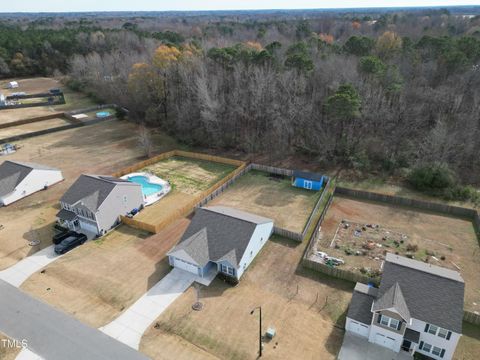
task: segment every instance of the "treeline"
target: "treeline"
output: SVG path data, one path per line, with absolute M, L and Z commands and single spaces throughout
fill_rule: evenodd
M 168 29 L 134 20 L 123 23 L 115 30 L 97 30 L 86 35 L 81 50 L 70 58 L 68 69 L 71 84 L 129 108 L 131 119 L 166 131 L 188 144 L 270 154 L 272 162 L 295 153 L 305 154 L 325 167 L 341 166 L 366 172 L 377 171 L 410 177 L 412 184 L 444 183 L 431 180 L 445 169 L 450 183 L 455 185 L 455 191 L 448 192 L 449 197 L 470 197 L 457 183 L 480 184 L 480 118 L 480 18 L 439 12 L 405 13 L 371 15 L 363 17 L 331 14 L 307 20 L 273 19 L 258 21 L 199 22 L 179 21 Z M 103 34 L 103 43 L 90 36 Z

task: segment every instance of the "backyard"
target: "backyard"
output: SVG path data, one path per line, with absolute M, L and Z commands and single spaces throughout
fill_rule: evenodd
M 98 124 L 64 131 L 23 140 L 15 143 L 22 148 L 15 153 L 1 158 L 0 161 L 9 160 L 27 161 L 60 168 L 66 180 L 44 191 L 39 192 L 6 207 L 0 208 L 0 225 L 4 225 L 0 232 L 0 270 L 10 266 L 26 256 L 35 252 L 51 244 L 51 238 L 53 231 L 53 225 L 58 208 L 59 200 L 68 187 L 83 173 L 105 175 L 109 175 L 122 168 L 138 162 L 143 156 L 141 148 L 137 146 L 136 129 L 134 124 L 113 120 L 109 120 Z M 170 150 L 176 147 L 176 143 L 170 138 L 160 133 L 152 134 L 155 145 L 154 152 Z M 39 245 L 31 247 L 27 243 L 34 239 L 41 241 Z
M 5 85 L 12 80 L 6 80 L 0 81 L 0 92 L 7 96 L 17 92 L 25 92 L 29 94 L 44 92 L 54 88 L 61 88 L 64 93 L 66 104 L 51 106 L 44 106 L 25 108 L 4 110 L 0 110 L 0 123 L 5 123 L 37 117 L 50 115 L 55 113 L 78 109 L 91 107 L 97 105 L 88 96 L 82 93 L 76 92 L 65 87 L 57 79 L 39 77 L 34 78 L 18 80 L 19 88 L 13 89 L 5 89 Z
M 229 188 L 222 194 L 207 204 L 210 205 L 221 205 L 235 208 L 273 219 L 276 226 L 295 232 L 301 233 L 302 232 L 313 209 L 322 192 L 311 191 L 292 187 L 290 178 L 273 176 L 267 173 L 252 170 L 241 177 Z
M 173 157 L 158 162 L 143 169 L 139 170 L 152 173 L 161 178 L 168 181 L 171 185 L 172 189 L 168 195 L 156 203 L 148 207 L 135 217 L 136 220 L 152 224 L 157 224 L 170 217 L 172 212 L 185 206 L 192 202 L 196 197 L 226 176 L 236 168 L 230 165 L 214 162 L 182 157 Z
M 258 312 L 251 317 L 250 312 L 254 307 L 261 305 L 263 313 L 263 332 L 269 327 L 274 327 L 278 333 L 272 340 L 266 342 L 263 357 L 270 359 L 318 359 L 321 353 L 321 359 L 335 359 L 343 338 L 343 326 L 346 310 L 351 297 L 352 284 L 317 274 L 298 267 L 305 245 L 274 236 L 267 244 L 245 273 L 238 286 L 232 287 L 217 279 L 208 287 L 202 287 L 199 292 L 200 300 L 203 304 L 202 311 L 193 311 L 192 306 L 197 297 L 197 290 L 193 287 L 180 296 L 157 320 L 157 324 L 149 329 L 143 337 L 140 350 L 151 358 L 160 359 L 172 358 L 179 359 L 197 358 L 202 359 L 220 358 L 239 359 L 255 359 L 258 346 Z
M 322 226 L 319 239 L 313 251 L 325 252 L 332 256 L 345 260 L 345 265 L 340 265 L 340 268 L 372 274 L 378 271 L 387 251 L 423 261 L 427 261 L 431 264 L 449 268 L 460 272 L 466 283 L 465 308 L 471 311 L 480 311 L 480 279 L 478 275 L 480 269 L 479 246 L 472 223 L 467 220 L 405 208 L 335 196 L 332 204 L 328 211 Z M 315 261 L 316 257 L 313 253 L 311 258 Z

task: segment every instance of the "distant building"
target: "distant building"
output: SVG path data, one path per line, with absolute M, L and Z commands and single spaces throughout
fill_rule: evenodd
M 12 81 L 7 84 L 7 88 L 11 89 L 18 88 L 19 86 L 18 82 L 16 81 Z
M 15 161 L 5 161 L 0 166 L 0 206 L 6 206 L 38 191 L 43 190 L 63 180 L 62 174 L 60 170 L 42 165 L 31 163 Z
M 0 106 L 5 106 L 6 104 L 6 98 L 4 94 L 0 94 Z

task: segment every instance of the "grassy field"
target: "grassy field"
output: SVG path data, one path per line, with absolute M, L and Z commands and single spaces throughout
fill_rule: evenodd
M 312 191 L 296 188 L 291 185 L 290 179 L 286 178 L 281 179 L 270 177 L 267 173 L 256 171 L 250 171 L 239 179 L 227 190 L 221 195 L 210 202 L 209 205 L 220 205 L 233 207 L 242 210 L 273 219 L 276 226 L 281 227 L 294 232 L 302 232 L 309 216 L 322 192 Z
M 58 201 L 71 184 L 83 173 L 105 175 L 109 175 L 122 168 L 134 164 L 142 159 L 142 150 L 137 144 L 135 125 L 127 122 L 112 120 L 93 125 L 23 140 L 16 143 L 23 147 L 17 152 L 2 158 L 1 160 L 10 160 L 29 161 L 60 168 L 63 173 L 65 180 L 45 191 L 39 192 L 6 207 L 0 208 L 0 224 L 5 227 L 0 232 L 0 269 L 6 268 L 24 257 L 37 251 L 46 246 L 51 244 L 52 228 L 58 208 Z M 170 138 L 161 134 L 153 134 L 153 140 L 155 145 L 154 152 L 169 151 L 178 145 Z M 39 246 L 32 247 L 28 246 L 28 242 L 34 238 L 42 240 Z
M 20 348 L 10 347 L 7 345 L 6 341 L 10 340 L 11 342 L 11 339 L 5 335 L 1 333 L 0 334 L 0 359 L 3 360 L 14 360 L 20 352 L 21 350 Z
M 150 328 L 143 337 L 140 350 L 153 359 L 189 359 L 193 358 L 206 359 L 255 359 L 258 341 L 258 315 L 250 316 L 250 310 L 256 306 L 262 305 L 264 324 L 264 331 L 271 326 L 277 330 L 277 336 L 265 345 L 263 357 L 269 359 L 317 359 L 320 353 L 322 359 L 335 359 L 343 338 L 343 331 L 334 325 L 343 325 L 347 307 L 351 297 L 352 284 L 320 276 L 298 266 L 306 244 L 298 244 L 275 236 L 267 244 L 246 272 L 239 285 L 234 288 L 217 279 L 209 286 L 200 289 L 200 301 L 205 305 L 201 311 L 194 311 L 190 308 L 196 300 L 196 290 L 191 288 L 172 304 L 157 320 L 159 326 Z
M 159 223 L 170 216 L 171 212 L 181 208 L 187 205 L 201 193 L 209 188 L 235 169 L 236 167 L 219 163 L 179 157 L 172 157 L 147 167 L 139 171 L 146 171 L 154 174 L 163 179 L 168 180 L 172 187 L 171 192 L 158 202 L 148 207 L 134 218 L 140 221 L 153 224 Z
M 2 139 L 10 137 L 34 132 L 46 129 L 58 127 L 70 124 L 66 119 L 60 118 L 52 119 L 23 125 L 0 129 L 0 139 Z
M 113 320 L 170 271 L 168 260 L 165 255 L 177 242 L 189 224 L 189 219 L 181 219 L 159 233 L 152 236 L 144 232 L 126 226 L 122 226 L 98 240 L 91 241 L 75 249 L 48 266 L 43 273 L 39 272 L 31 276 L 21 287 L 30 294 L 74 316 L 83 322 L 95 327 L 103 326 Z
M 463 324 L 463 333 L 460 339 L 455 352 L 453 359 L 456 360 L 477 360 L 480 353 L 480 326 L 476 326 L 465 322 Z
M 390 236 L 395 232 L 406 235 L 405 243 L 416 244 L 418 249 L 414 256 L 421 260 L 427 258 L 427 251 L 434 253 L 437 260 L 429 255 L 429 263 L 456 270 L 458 266 L 466 284 L 465 303 L 465 308 L 471 311 L 480 311 L 480 279 L 478 275 L 480 268 L 480 250 L 473 226 L 470 221 L 431 213 L 422 212 L 402 207 L 397 207 L 336 196 L 323 222 L 320 243 L 316 245 L 319 250 L 344 259 L 347 263 L 341 267 L 358 270 L 363 267 L 368 267 L 375 269 L 380 267 L 381 261 L 372 259 L 368 256 L 347 255 L 343 248 L 337 249 L 329 247 L 333 238 L 338 226 L 343 218 L 361 224 L 377 224 L 382 228 L 391 230 Z M 385 251 L 394 252 L 398 250 L 393 246 L 389 248 L 384 246 L 387 242 L 380 239 L 379 242 Z M 365 235 L 355 238 L 359 249 L 366 240 Z M 440 259 L 441 255 L 445 256 L 445 260 Z
M 73 91 L 63 86 L 57 79 L 39 77 L 38 78 L 34 78 L 18 80 L 19 88 L 15 89 L 4 89 L 5 85 L 13 79 L 0 81 L 0 92 L 7 96 L 17 92 L 25 92 L 28 94 L 38 93 L 47 91 L 52 88 L 59 88 L 63 90 L 65 96 L 66 104 L 51 106 L 43 106 L 27 108 L 3 110 L 0 111 L 0 123 L 6 123 L 15 121 L 25 119 L 49 115 L 53 113 L 61 112 L 95 106 L 96 104 L 85 94 Z

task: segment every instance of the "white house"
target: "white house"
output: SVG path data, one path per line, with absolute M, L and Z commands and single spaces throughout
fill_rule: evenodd
M 12 81 L 7 84 L 7 88 L 11 89 L 18 88 L 19 86 L 18 82 L 16 81 Z
M 32 163 L 13 161 L 9 160 L 4 162 L 0 166 L 0 206 L 6 206 L 38 191 L 43 190 L 63 180 L 62 172 L 58 169 Z
M 237 280 L 239 279 L 261 249 L 266 243 L 273 231 L 273 220 L 234 209 L 220 206 L 198 208 L 191 222 L 180 241 L 168 254 L 170 265 L 191 272 L 202 277 L 206 276 L 213 272 L 220 272 Z
M 81 175 L 60 199 L 61 209 L 57 214 L 58 221 L 63 226 L 75 231 L 83 233 L 90 237 L 93 235 L 102 235 L 120 223 L 120 216 L 129 214 L 133 209 L 141 209 L 143 205 L 143 195 L 141 185 L 136 183 L 108 176 L 92 175 Z
M 401 352 L 410 355 L 417 352 L 434 359 L 452 359 L 458 342 L 462 332 L 462 327 L 464 296 L 464 282 L 458 272 L 388 253 L 385 260 L 382 278 L 378 289 L 357 282 L 347 315 L 346 324 L 346 330 L 359 336 L 364 337 L 366 341 L 392 350 L 397 353 Z

